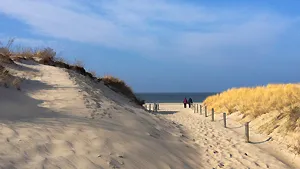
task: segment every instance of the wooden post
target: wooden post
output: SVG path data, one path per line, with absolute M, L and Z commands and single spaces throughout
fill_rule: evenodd
M 202 105 L 200 105 L 200 115 L 202 115 Z
M 227 128 L 226 123 L 226 113 L 223 113 L 224 126 L 226 128 Z
M 214 121 L 214 108 L 212 108 L 212 121 Z
M 149 104 L 149 112 L 151 112 L 151 104 Z
M 246 122 L 245 125 L 245 142 L 248 143 L 249 143 L 249 122 Z
M 207 106 L 205 106 L 205 117 L 208 117 L 207 110 Z
M 194 112 L 195 114 L 196 112 L 196 108 L 193 104 Z
M 153 112 L 155 112 L 155 103 L 153 103 L 152 113 Z
M 197 107 L 196 113 L 199 113 L 199 105 L 197 103 L 196 107 L 197 105 L 196 109 Z
M 159 102 L 158 104 L 158 111 L 159 109 Z

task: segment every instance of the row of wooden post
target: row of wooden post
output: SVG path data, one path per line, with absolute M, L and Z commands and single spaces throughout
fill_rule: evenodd
M 249 122 L 246 122 L 245 125 L 245 142 L 248 143 L 250 142 L 249 135 Z M 200 113 L 200 115 L 202 115 L 202 111 L 203 107 L 202 105 L 197 104 L 195 105 L 194 106 L 194 113 Z M 226 113 L 223 113 L 223 123 L 225 128 L 227 128 Z M 211 115 L 211 121 L 215 121 L 215 115 L 214 108 L 212 108 L 211 113 L 212 117 Z M 207 106 L 204 106 L 204 111 L 205 117 L 208 117 Z
M 148 104 L 148 108 L 146 103 L 145 107 L 147 111 L 148 110 L 150 112 L 158 112 L 159 108 L 159 103 L 155 103 L 151 104 Z

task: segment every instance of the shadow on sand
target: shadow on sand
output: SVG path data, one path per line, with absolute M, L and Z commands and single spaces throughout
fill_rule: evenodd
M 248 143 L 255 144 L 260 144 L 265 143 L 271 140 L 272 138 L 273 137 L 269 137 L 269 138 L 263 141 L 261 141 L 255 142 L 251 141 Z
M 239 125 L 241 126 L 229 127 L 226 128 L 230 129 L 236 129 L 244 127 L 244 125 Z
M 152 112 L 155 114 L 163 114 L 161 115 L 173 114 L 178 113 L 178 111 L 160 111 L 156 112 Z
M 0 121 L 24 121 L 22 120 L 29 121 L 39 118 L 51 118 L 66 117 L 65 115 L 55 112 L 47 108 L 44 108 L 40 106 L 45 102 L 41 100 L 37 100 L 28 96 L 26 93 L 12 89 L 0 88 L 1 95 L 0 102 Z

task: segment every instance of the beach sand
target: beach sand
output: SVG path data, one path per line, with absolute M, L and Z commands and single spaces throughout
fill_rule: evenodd
M 70 72 L 59 68 L 32 63 L 20 64 L 16 66 L 11 66 L 9 70 L 17 76 L 25 78 L 20 91 L 10 88 L 0 87 L 0 168 L 16 168 L 20 169 L 45 168 L 49 169 L 56 168 L 70 169 L 77 168 L 81 169 L 106 168 L 149 169 L 166 169 L 201 168 L 201 162 L 196 148 L 188 145 L 182 136 L 180 128 L 170 122 L 149 113 L 140 107 L 136 106 L 125 97 L 112 91 L 102 83 L 97 84 L 79 74 Z
M 265 135 L 257 134 L 251 127 L 251 122 L 250 125 L 250 143 L 246 143 L 244 135 L 245 131 L 244 125 L 237 122 L 236 120 L 238 117 L 234 114 L 227 117 L 227 128 L 224 128 L 223 118 L 221 114 L 215 115 L 215 121 L 212 123 L 211 115 L 211 111 L 208 111 L 208 117 L 204 117 L 204 110 L 202 115 L 199 113 L 194 113 L 194 109 L 184 108 L 182 103 L 166 103 L 164 104 L 160 104 L 160 109 L 158 115 L 175 122 L 186 132 L 186 137 L 193 141 L 198 146 L 198 150 L 201 155 L 200 159 L 204 168 L 224 168 L 245 169 L 249 168 L 253 169 L 258 168 L 264 168 L 277 169 L 292 168 L 296 169 L 300 168 L 300 158 L 294 154 L 287 151 L 285 147 L 280 143 Z
M 0 168 L 9 169 L 15 168 L 22 169 L 42 168 L 85 169 L 101 168 L 105 169 L 116 168 L 139 169 L 196 169 L 229 168 L 240 169 L 249 168 L 253 169 L 258 168 L 283 169 L 292 167 L 285 160 L 275 156 L 269 151 L 262 149 L 257 145 L 244 143 L 242 136 L 231 129 L 224 129 L 221 124 L 211 122 L 198 114 L 194 114 L 191 109 L 182 109 L 182 104 L 161 104 L 161 111 L 156 114 L 148 112 L 132 103 L 125 97 L 112 91 L 102 83 L 95 83 L 81 75 L 58 68 L 27 62 L 10 66 L 9 71 L 15 75 L 25 79 L 21 86 L 21 91 L 11 88 L 0 87 Z

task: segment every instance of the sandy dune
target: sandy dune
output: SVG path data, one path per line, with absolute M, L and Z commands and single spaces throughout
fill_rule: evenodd
M 215 122 L 211 122 L 211 117 L 206 118 L 198 113 L 194 114 L 193 109 L 184 109 L 181 104 L 160 104 L 159 116 L 162 116 L 181 125 L 183 130 L 187 131 L 187 137 L 195 142 L 199 146 L 198 149 L 201 155 L 200 158 L 205 169 L 206 168 L 226 168 L 243 169 L 268 168 L 273 169 L 300 168 L 300 162 L 299 157 L 295 157 L 295 155 L 286 152 L 282 146 L 266 136 L 259 135 L 250 130 L 250 141 L 253 143 L 246 143 L 243 137 L 244 131 L 244 126 L 234 121 L 236 117 L 232 116 L 227 117 L 228 127 L 226 130 L 223 126 L 223 122 L 221 116 L 217 116 Z
M 39 168 L 78 168 L 82 169 L 105 168 L 150 169 L 165 169 L 202 168 L 202 162 L 199 158 L 199 154 L 196 147 L 190 144 L 188 139 L 182 137 L 182 131 L 179 127 L 172 123 L 149 113 L 131 103 L 124 97 L 112 91 L 102 84 L 95 84 L 83 76 L 54 67 L 29 63 L 11 67 L 10 71 L 16 75 L 27 79 L 23 82 L 22 91 L 0 87 L 0 168 L 22 168 L 26 169 Z
M 240 129 L 234 127 L 239 125 L 231 121 L 227 124 L 233 128 L 224 129 L 220 122 L 211 123 L 209 119 L 193 113 L 192 109 L 182 109 L 182 104 L 161 104 L 159 114 L 152 114 L 132 104 L 127 98 L 112 91 L 101 83 L 96 84 L 87 78 L 72 72 L 57 68 L 28 62 L 14 66 L 10 66 L 9 70 L 15 75 L 25 79 L 21 87 L 22 91 L 0 87 L 0 168 L 8 169 L 15 168 L 29 169 L 36 168 L 91 169 L 95 168 L 160 169 L 202 169 L 223 168 L 244 169 L 267 168 L 274 169 L 299 168 L 298 158 L 289 156 L 282 150 L 277 151 L 276 146 L 280 147 L 276 143 L 258 144 L 245 144 Z M 264 138 L 258 136 L 251 138 L 258 142 Z M 216 117 L 217 122 L 221 119 Z

